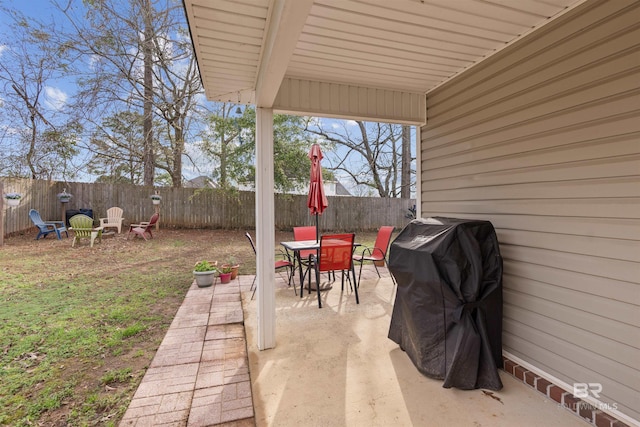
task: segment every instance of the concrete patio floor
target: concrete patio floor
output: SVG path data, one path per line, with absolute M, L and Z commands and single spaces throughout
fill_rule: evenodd
M 591 425 L 555 402 L 505 372 L 499 371 L 505 388 L 489 395 L 481 390 L 466 391 L 442 388 L 442 381 L 430 379 L 419 373 L 406 355 L 387 337 L 395 289 L 385 268 L 380 280 L 372 266 L 365 268 L 360 288 L 360 305 L 350 290 L 341 293 L 339 279 L 332 289 L 322 293 L 323 308 L 318 310 L 316 293 L 301 298 L 276 274 L 277 344 L 274 349 L 259 351 L 256 346 L 256 302 L 249 291 L 253 276 L 241 276 L 230 284 L 203 288 L 192 285 L 120 424 L 124 426 L 344 426 L 579 426 Z
M 499 371 L 505 388 L 489 395 L 481 390 L 466 391 L 442 388 L 442 381 L 428 378 L 419 373 L 406 354 L 393 342 L 387 338 L 394 298 L 394 286 L 385 268 L 380 268 L 384 278 L 379 279 L 372 266 L 364 272 L 360 287 L 360 304 L 356 305 L 354 294 L 349 291 L 341 292 L 339 279 L 332 289 L 322 293 L 323 309 L 318 309 L 316 294 L 296 296 L 291 288 L 280 286 L 276 292 L 277 316 L 277 343 L 274 349 L 259 351 L 256 346 L 256 302 L 247 300 L 250 294 L 242 294 L 256 426 L 581 426 L 590 425 L 555 402 L 505 372 Z

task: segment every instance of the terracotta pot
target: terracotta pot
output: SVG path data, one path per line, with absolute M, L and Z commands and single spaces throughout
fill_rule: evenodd
M 224 264 L 223 263 L 222 268 L 230 268 L 231 270 L 231 280 L 235 280 L 238 274 L 239 264 L 233 265 L 228 264 Z
M 231 280 L 232 280 L 236 279 L 238 274 L 239 265 L 234 265 L 233 267 L 232 265 Z

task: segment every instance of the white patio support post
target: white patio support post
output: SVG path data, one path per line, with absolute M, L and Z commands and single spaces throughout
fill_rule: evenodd
M 275 272 L 274 268 L 275 228 L 274 199 L 274 166 L 273 155 L 274 151 L 273 134 L 273 109 L 256 107 L 256 215 L 257 276 L 256 280 L 257 292 L 257 346 L 259 350 L 263 350 L 275 347 Z

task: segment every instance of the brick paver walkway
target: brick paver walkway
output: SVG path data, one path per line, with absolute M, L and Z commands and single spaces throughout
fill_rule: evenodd
M 189 290 L 119 426 L 181 426 L 196 427 L 220 425 L 255 426 L 241 299 L 241 280 L 235 280 L 228 284 L 222 285 L 218 283 L 208 288 L 198 288 L 194 283 Z

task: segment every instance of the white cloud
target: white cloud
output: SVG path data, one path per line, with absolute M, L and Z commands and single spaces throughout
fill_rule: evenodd
M 331 128 L 335 130 L 338 129 L 345 129 L 349 127 L 356 127 L 358 123 L 354 120 L 332 119 L 326 119 L 322 121 L 324 122 L 328 122 L 330 124 Z
M 60 110 L 66 103 L 68 97 L 66 93 L 59 89 L 54 87 L 46 86 L 45 89 L 45 97 L 46 95 L 45 105 L 49 108 L 56 110 Z
M 7 47 L 9 46 L 4 45 L 0 45 L 0 56 L 2 56 L 3 51 L 9 48 Z
M 96 65 L 97 64 L 101 61 L 101 58 L 97 55 L 90 55 L 89 57 L 89 61 L 88 65 L 91 70 L 95 70 L 97 68 Z

